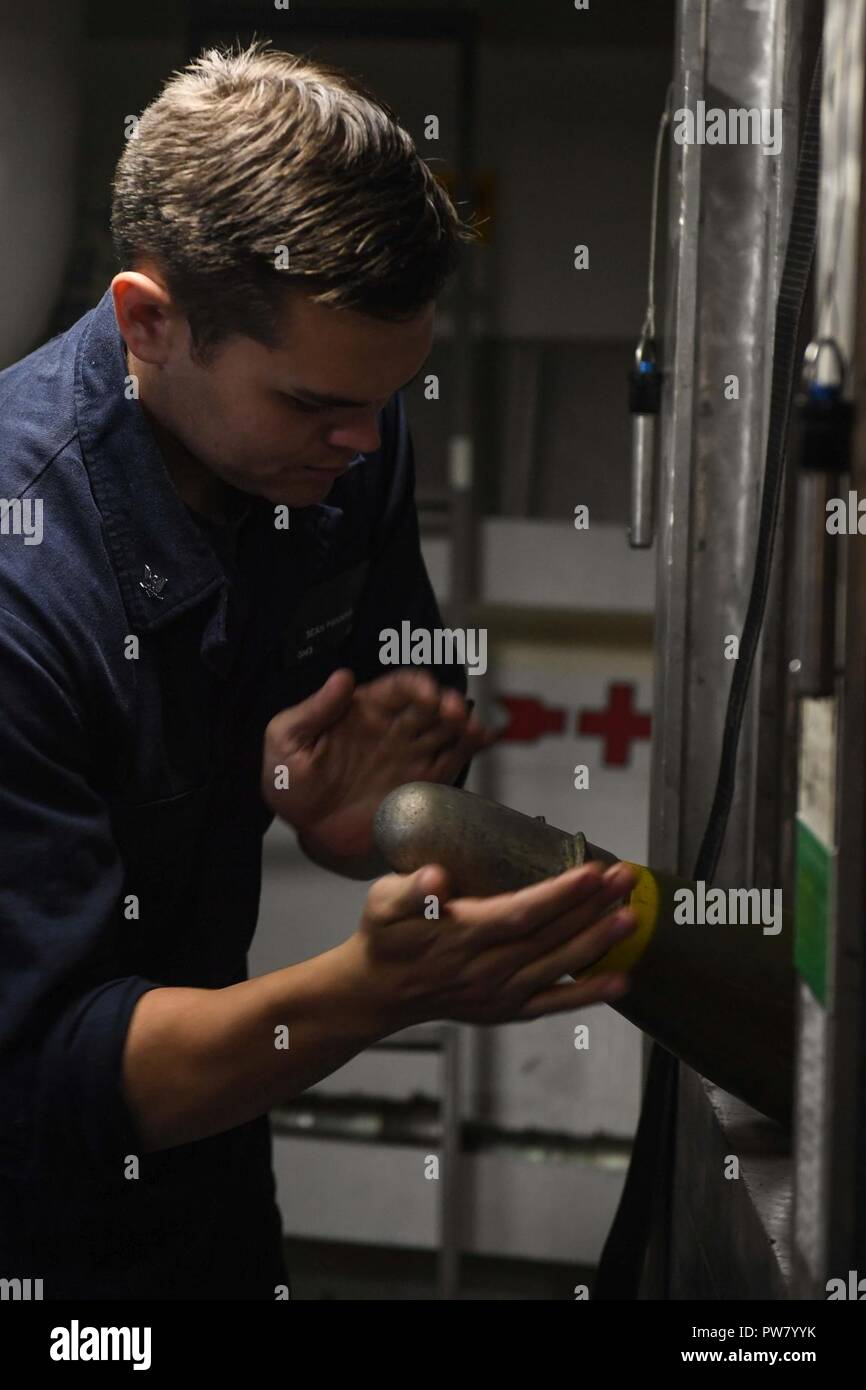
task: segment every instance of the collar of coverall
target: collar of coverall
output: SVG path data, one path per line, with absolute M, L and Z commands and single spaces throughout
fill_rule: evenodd
M 129 398 L 124 344 L 116 322 L 111 294 L 109 289 L 88 317 L 78 344 L 75 365 L 75 405 L 81 449 L 96 501 L 105 522 L 105 537 L 134 631 L 157 631 L 228 583 L 220 562 L 174 488 L 157 445 L 137 400 Z M 292 524 L 315 536 L 332 532 L 342 517 L 342 509 L 322 503 L 293 511 Z M 273 504 L 263 498 L 250 497 L 249 514 L 273 525 Z M 360 454 L 350 467 L 364 460 Z

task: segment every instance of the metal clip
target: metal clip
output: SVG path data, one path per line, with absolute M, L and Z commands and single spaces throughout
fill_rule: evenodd
M 846 374 L 845 358 L 835 339 L 825 337 L 811 341 L 804 353 L 800 393 L 797 400 L 798 453 L 800 466 L 807 471 L 839 474 L 849 470 L 853 407 L 843 396 Z M 832 369 L 827 371 L 828 361 L 832 359 Z
M 652 544 L 654 529 L 656 417 L 660 409 L 661 393 L 661 373 L 658 366 L 656 344 L 652 337 L 642 335 L 635 352 L 635 365 L 629 374 L 629 408 L 633 418 L 632 433 L 631 490 L 628 537 L 631 548 L 645 548 Z

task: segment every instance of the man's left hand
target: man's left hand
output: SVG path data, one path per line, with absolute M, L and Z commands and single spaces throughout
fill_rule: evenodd
M 463 697 L 454 689 L 440 688 L 428 674 L 401 671 L 356 687 L 352 671 L 341 669 L 308 699 L 275 715 L 265 730 L 261 790 L 268 807 L 297 830 L 304 846 L 329 858 L 346 859 L 367 856 L 373 849 L 373 817 L 383 797 L 394 788 L 412 780 L 451 783 L 470 757 L 496 740 L 487 730 L 470 713 Z M 274 784 L 287 779 L 288 787 Z

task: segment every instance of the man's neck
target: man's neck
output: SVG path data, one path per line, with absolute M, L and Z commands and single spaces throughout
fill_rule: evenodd
M 139 403 L 157 444 L 173 486 L 185 504 L 211 521 L 222 523 L 229 519 L 231 510 L 230 501 L 231 488 L 204 466 L 186 448 L 154 415 L 140 396 Z M 135 370 L 128 349 L 126 353 L 127 371 L 133 374 Z
M 231 510 L 230 501 L 230 489 L 223 481 L 207 469 L 151 414 L 144 408 L 146 417 L 154 435 L 173 485 L 184 503 L 211 521 L 222 523 L 229 519 Z

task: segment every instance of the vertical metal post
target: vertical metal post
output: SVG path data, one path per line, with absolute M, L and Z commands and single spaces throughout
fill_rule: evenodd
M 461 1122 L 460 1089 L 460 1036 L 456 1025 L 443 1025 L 440 1074 L 441 1092 L 441 1114 L 440 1239 L 438 1267 L 438 1289 L 440 1300 L 453 1300 L 459 1297 L 460 1215 Z
M 797 959 L 800 976 L 794 1224 L 794 1292 L 799 1297 L 826 1298 L 831 1278 L 848 1290 L 851 1271 L 858 1278 L 866 1274 L 866 1011 L 863 994 L 866 983 L 866 670 L 866 540 L 858 533 L 824 537 L 824 543 L 838 548 L 841 631 L 836 645 L 839 675 L 835 692 L 802 700 L 797 858 Z M 825 0 L 821 195 L 814 337 L 832 336 L 853 366 L 853 398 L 858 410 L 849 476 L 838 479 L 839 495 L 866 496 L 866 261 L 862 249 L 866 226 L 863 186 L 864 112 L 863 90 L 866 41 L 866 0 Z M 819 492 L 814 503 L 823 508 L 826 499 Z
M 672 125 L 667 308 L 662 350 L 664 370 L 657 561 L 655 710 L 650 801 L 650 860 L 668 871 L 691 875 L 707 822 L 717 778 L 728 695 L 752 581 L 769 412 L 775 306 L 796 160 L 799 69 L 796 62 L 803 11 L 802 0 L 680 0 L 677 18 Z M 739 744 L 736 786 L 715 881 L 733 887 L 754 885 L 757 864 L 777 863 L 778 821 L 765 825 L 755 814 L 759 763 L 759 675 L 764 653 L 760 648 Z M 757 144 L 717 145 L 677 144 L 676 111 L 695 111 L 700 100 L 709 108 L 783 109 L 782 154 L 770 156 Z M 687 1107 L 700 1103 L 701 1092 L 690 1086 L 680 1102 L 679 1128 L 696 1123 Z M 773 660 L 782 612 L 768 610 Z M 674 1188 L 674 1239 L 683 1192 L 677 1173 Z M 669 1233 L 656 1231 L 654 1267 Z M 653 1295 L 689 1296 L 687 1291 L 656 1286 Z
M 698 236 L 701 194 L 701 145 L 671 143 L 667 306 L 663 346 L 664 381 L 660 453 L 660 493 L 655 616 L 656 654 L 653 706 L 665 716 L 654 720 L 651 773 L 649 859 L 655 865 L 672 873 L 681 868 L 681 821 L 688 808 L 683 805 L 682 790 L 685 744 L 686 633 L 688 600 L 687 572 L 690 534 L 696 341 L 698 328 Z M 676 25 L 672 109 L 693 108 L 703 94 L 706 45 L 707 0 L 679 0 Z
M 844 569 L 846 592 L 844 667 L 838 821 L 839 869 L 834 940 L 830 965 L 835 997 L 835 1027 L 829 1171 L 832 1197 L 828 1218 L 828 1277 L 858 1268 L 861 1277 L 866 1276 L 866 649 L 866 538 L 858 534 L 848 538 Z M 866 498 L 866 216 L 866 101 L 863 94 L 866 60 L 866 5 L 846 8 L 847 43 L 853 46 L 850 78 L 859 97 L 859 116 L 854 133 L 857 140 L 855 224 L 856 288 L 849 301 L 849 310 L 856 315 L 853 333 L 853 388 L 859 417 L 853 440 L 850 484 L 859 498 Z M 852 162 L 850 154 L 846 164 L 850 178 Z

